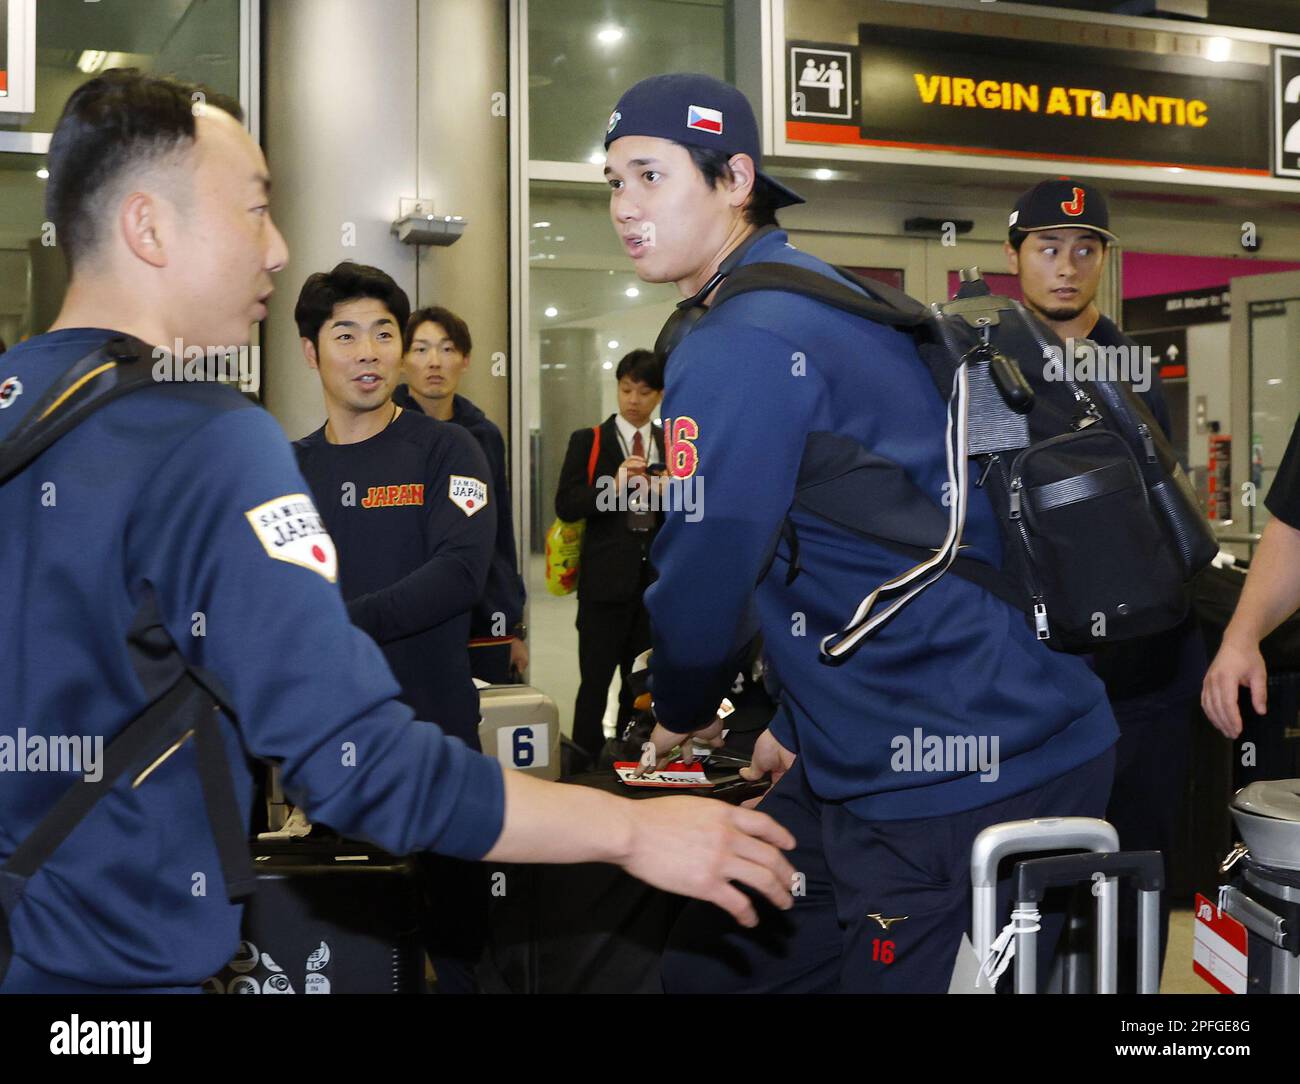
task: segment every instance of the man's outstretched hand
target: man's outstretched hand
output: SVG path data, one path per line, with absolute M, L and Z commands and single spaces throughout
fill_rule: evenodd
M 731 882 L 754 889 L 782 910 L 791 908 L 794 870 L 781 851 L 794 848 L 794 836 L 766 814 L 705 798 L 674 796 L 636 803 L 638 830 L 629 856 L 619 864 L 634 876 L 658 888 L 710 902 L 731 914 L 742 926 L 756 927 L 759 918 L 751 900 Z
M 615 796 L 594 788 L 547 782 L 510 770 L 504 771 L 505 813 L 501 834 L 484 858 L 490 862 L 568 863 L 598 861 L 615 864 L 657 888 L 714 903 L 747 927 L 759 922 L 753 903 L 739 887 L 750 888 L 784 910 L 792 907 L 793 869 L 782 852 L 796 846 L 793 836 L 769 815 L 705 797 L 663 796 L 641 801 Z

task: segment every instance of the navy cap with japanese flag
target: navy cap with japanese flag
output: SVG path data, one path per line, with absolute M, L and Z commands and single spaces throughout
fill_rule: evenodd
M 776 208 L 805 202 L 804 198 L 761 171 L 761 153 L 757 122 L 749 102 L 739 90 L 723 81 L 701 74 L 675 73 L 650 77 L 639 82 L 624 93 L 609 118 L 604 144 L 606 150 L 616 140 L 625 136 L 647 136 L 667 139 L 683 145 L 719 150 L 728 155 L 745 153 L 754 161 L 757 179 L 772 192 Z
M 1009 218 L 1009 236 L 1014 245 L 1019 235 L 1052 229 L 1077 228 L 1094 231 L 1110 242 L 1119 240 L 1109 227 L 1109 212 L 1104 194 L 1097 187 L 1067 177 L 1042 181 L 1019 198 Z

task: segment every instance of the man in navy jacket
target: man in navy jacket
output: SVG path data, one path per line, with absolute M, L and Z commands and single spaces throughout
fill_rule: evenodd
M 1105 818 L 1115 826 L 1124 850 L 1158 850 L 1168 856 L 1175 842 L 1178 819 L 1182 809 L 1190 750 L 1189 721 L 1208 665 L 1203 641 L 1194 612 L 1178 626 L 1163 633 L 1105 646 L 1092 655 L 1094 670 L 1103 681 L 1120 729 L 1116 752 L 1116 773 Z M 1064 341 L 1087 338 L 1102 346 L 1124 350 L 1115 377 L 1129 379 L 1168 438 L 1173 436 L 1172 423 L 1157 365 L 1095 303 L 1110 244 L 1118 239 L 1110 227 L 1109 207 L 1101 188 L 1072 178 L 1046 179 L 1021 195 L 1010 216 L 1005 250 L 1011 270 L 1018 276 L 1026 306 Z M 1126 893 L 1120 905 L 1118 992 L 1136 992 L 1137 913 L 1134 898 Z M 1163 968 L 1171 900 L 1167 892 L 1161 898 L 1160 963 Z
M 818 643 L 846 623 L 858 598 L 914 562 L 792 505 L 806 448 L 813 442 L 869 451 L 897 463 L 940 506 L 944 496 L 946 405 L 908 335 L 790 292 L 745 293 L 706 315 L 668 357 L 662 413 L 672 479 L 703 482 L 702 513 L 694 521 L 670 507 L 651 556 L 660 576 L 647 595 L 654 637 L 652 684 L 660 754 L 691 732 L 710 731 L 739 650 L 761 626 L 765 654 L 783 690 L 777 714 L 755 749 L 753 776 L 769 770 L 777 780 L 760 806 L 794 833 L 803 888 L 790 915 L 752 937 L 729 930 L 688 906 L 663 966 L 667 990 L 946 992 L 970 910 L 969 867 L 971 840 L 987 824 L 1041 815 L 1101 814 L 1110 782 L 1116 727 L 1101 685 L 1081 659 L 1052 652 L 1036 639 L 1023 614 L 965 579 L 943 576 L 838 666 L 822 662 Z M 834 276 L 831 267 L 789 245 L 772 212 L 800 198 L 759 171 L 758 131 L 749 105 L 736 89 L 705 76 L 669 75 L 644 80 L 623 94 L 610 118 L 606 141 L 612 221 L 642 280 L 675 283 L 684 296 L 707 301 L 722 260 L 784 263 Z M 996 565 L 1001 561 L 1000 533 L 971 463 L 971 492 L 964 537 L 967 556 Z M 929 755 L 938 749 L 979 747 L 979 765 Z
M 528 665 L 524 619 L 526 592 L 519 570 L 514 532 L 506 447 L 501 431 L 477 405 L 456 390 L 471 361 L 472 339 L 466 321 L 442 306 L 417 309 L 406 322 L 403 338 L 405 374 L 409 383 L 398 386 L 392 399 L 405 409 L 420 411 L 440 421 L 453 423 L 469 431 L 487 458 L 496 509 L 496 530 L 494 551 L 482 597 L 474 608 L 470 626 L 470 658 L 474 676 L 494 684 L 510 682 L 513 670 L 523 675 Z

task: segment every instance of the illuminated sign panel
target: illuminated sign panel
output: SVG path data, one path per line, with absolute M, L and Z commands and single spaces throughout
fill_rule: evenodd
M 1272 82 L 1266 68 L 1258 64 L 1216 63 L 1198 58 L 1066 44 L 1042 45 L 990 36 L 904 27 L 861 24 L 856 48 L 807 42 L 789 43 L 790 71 L 807 69 L 806 86 L 791 78 L 786 120 L 786 138 L 796 141 L 1167 167 L 1270 176 L 1271 172 Z M 814 82 L 816 51 L 849 53 L 856 62 L 856 84 L 833 75 Z M 827 117 L 825 82 L 832 82 L 843 96 L 853 89 L 852 116 Z

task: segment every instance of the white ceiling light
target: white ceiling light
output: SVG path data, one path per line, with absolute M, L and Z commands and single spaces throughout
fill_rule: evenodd
M 1230 59 L 1232 48 L 1232 44 L 1229 38 L 1219 36 L 1209 38 L 1207 45 L 1207 58 L 1214 62 L 1224 62 Z
M 98 71 L 104 64 L 108 55 L 107 51 L 101 50 L 84 50 L 81 54 L 76 65 L 79 70 L 87 74 L 92 74 Z
M 602 165 L 605 161 L 605 155 L 603 150 L 594 150 L 589 156 L 588 160 L 590 164 L 597 165 Z
M 612 45 L 622 40 L 625 35 L 623 29 L 613 26 L 609 26 L 601 29 L 596 35 L 599 42 L 604 45 Z
M 822 181 L 829 180 L 833 177 L 833 171 L 827 168 L 818 168 L 814 174 L 815 178 Z
M 609 360 L 605 360 L 602 365 L 602 369 L 609 370 L 613 368 L 613 363 Z
M 606 346 L 610 349 L 617 349 L 619 346 L 619 342 L 616 340 L 609 340 Z
M 558 314 L 558 309 L 554 306 L 548 306 L 544 311 L 544 315 L 548 318 L 555 318 Z
M 534 223 L 533 224 L 533 228 L 547 228 L 552 224 L 548 221 L 539 221 Z
M 639 296 L 639 289 L 634 286 L 630 286 L 625 291 L 625 295 L 629 298 L 635 298 Z
M 36 171 L 36 176 L 42 180 L 47 180 L 50 175 L 48 169 L 42 167 Z

